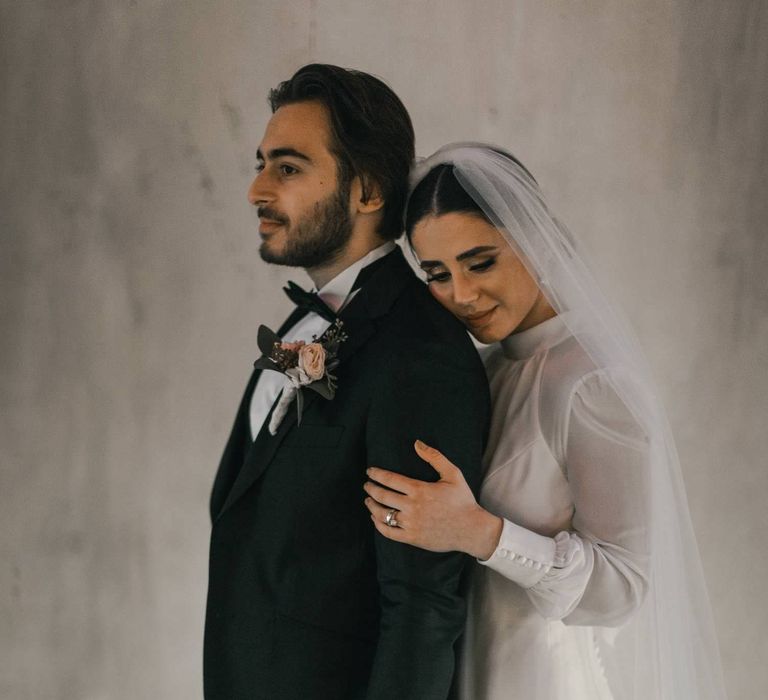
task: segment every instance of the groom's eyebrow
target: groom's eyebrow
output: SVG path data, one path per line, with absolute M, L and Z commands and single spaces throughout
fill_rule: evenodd
M 274 148 L 267 152 L 268 159 L 273 160 L 282 157 L 293 157 L 304 161 L 308 163 L 312 163 L 312 159 L 305 154 L 293 148 L 287 147 L 282 147 L 278 148 Z M 257 161 L 263 161 L 265 160 L 263 152 L 258 148 L 256 155 Z

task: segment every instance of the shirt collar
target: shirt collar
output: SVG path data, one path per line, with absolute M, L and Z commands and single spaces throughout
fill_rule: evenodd
M 318 295 L 334 312 L 338 312 L 351 298 L 351 292 L 356 279 L 361 270 L 372 263 L 390 253 L 395 249 L 396 243 L 390 240 L 371 251 L 348 267 L 318 290 Z

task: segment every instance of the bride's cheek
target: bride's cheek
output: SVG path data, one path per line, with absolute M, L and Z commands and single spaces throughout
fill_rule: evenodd
M 435 284 L 428 285 L 428 289 L 430 293 L 436 301 L 445 307 L 449 310 L 451 310 L 451 307 L 449 295 L 443 291 L 439 290 Z
M 430 293 L 433 298 L 440 303 L 444 305 L 440 293 L 435 291 L 434 286 L 434 285 L 430 284 L 428 287 Z

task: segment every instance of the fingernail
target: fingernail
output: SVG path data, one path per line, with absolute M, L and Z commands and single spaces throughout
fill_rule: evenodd
M 425 443 L 418 439 L 415 442 L 415 446 L 420 449 L 424 449 L 428 446 Z

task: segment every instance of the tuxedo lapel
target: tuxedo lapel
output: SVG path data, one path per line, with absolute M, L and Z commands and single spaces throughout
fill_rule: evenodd
M 360 291 L 340 313 L 340 318 L 344 325 L 343 330 L 348 334 L 348 340 L 340 346 L 339 359 L 341 365 L 346 358 L 350 357 L 366 342 L 376 329 L 376 321 L 387 313 L 408 282 L 413 279 L 413 273 L 405 260 L 399 247 L 392 252 L 362 270 L 355 285 L 360 285 Z
M 294 405 L 291 406 L 282 420 L 275 435 L 271 435 L 268 430 L 268 426 L 274 406 L 266 418 L 256 438 L 251 444 L 246 453 L 242 466 L 234 483 L 218 516 L 219 517 L 253 485 L 264 472 L 271 462 L 275 453 L 285 437 L 298 421 L 297 411 Z M 310 407 L 319 397 L 315 391 L 305 391 L 303 413 L 308 411 Z
M 339 314 L 347 339 L 340 345 L 338 356 L 340 366 L 366 343 L 376 330 L 376 319 L 386 314 L 413 275 L 399 248 L 363 270 L 365 280 L 357 294 Z M 269 466 L 286 435 L 293 429 L 297 422 L 297 410 L 291 406 L 273 437 L 267 430 L 272 411 L 266 418 L 259 433 L 248 449 L 233 485 L 216 517 L 218 518 L 254 484 Z M 260 372 L 256 370 L 251 380 L 237 420 L 246 423 L 243 428 L 247 429 L 248 411 L 251 396 Z M 307 313 L 298 308 L 281 327 L 278 333 L 281 337 Z M 307 413 L 313 404 L 320 398 L 315 391 L 303 391 L 304 401 L 303 414 Z
M 240 404 L 228 442 L 225 448 L 217 475 L 213 486 L 211 498 L 211 517 L 215 520 L 230 502 L 233 489 L 242 474 L 244 466 L 244 461 L 248 461 L 249 456 L 253 451 L 254 441 L 251 437 L 250 426 L 250 404 L 257 382 L 262 370 L 254 370 L 249 379 Z M 307 310 L 295 308 L 277 331 L 277 335 L 281 337 L 307 314 Z M 260 432 L 266 432 L 264 426 Z
M 211 517 L 214 521 L 220 513 L 229 492 L 237 477 L 245 453 L 245 448 L 250 436 L 248 423 L 249 415 L 250 399 L 261 371 L 255 370 L 251 375 L 240 403 L 230 435 L 221 459 L 212 490 L 210 502 Z

